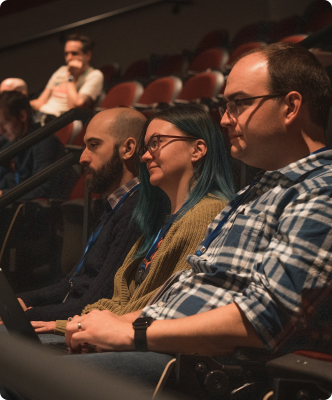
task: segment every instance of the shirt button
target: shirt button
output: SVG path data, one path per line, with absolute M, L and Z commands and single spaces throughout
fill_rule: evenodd
M 163 301 L 159 301 L 157 305 L 159 306 L 157 307 L 161 307 L 165 304 L 164 303 Z
M 262 194 L 262 190 L 260 189 L 259 188 L 256 192 L 257 195 L 261 195 Z

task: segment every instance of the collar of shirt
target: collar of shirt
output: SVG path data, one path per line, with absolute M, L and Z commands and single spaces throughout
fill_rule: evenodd
M 257 181 L 250 189 L 247 197 L 245 203 L 239 206 L 230 221 L 240 212 L 252 202 L 263 194 L 276 187 L 286 188 L 294 185 L 296 181 L 300 181 L 306 177 L 315 173 L 315 170 L 319 171 L 322 166 L 332 164 L 332 150 L 327 150 L 322 152 L 305 157 L 278 170 L 270 171 L 260 171 L 256 176 Z M 238 196 L 242 194 L 244 191 L 248 190 L 249 186 L 247 186 L 237 193 L 223 210 L 209 225 L 206 232 L 206 237 L 214 230 L 225 215 L 234 205 Z
M 139 184 L 139 180 L 136 176 L 135 178 L 127 182 L 123 185 L 117 189 L 110 195 L 108 196 L 107 200 L 112 209 L 115 207 L 122 197 L 134 187 Z
M 293 184 L 297 181 L 301 181 L 303 176 L 304 178 L 308 174 L 314 173 L 314 169 L 318 169 L 321 167 L 332 163 L 332 150 L 327 150 L 319 153 L 313 154 L 296 161 L 278 170 L 268 171 L 257 173 L 262 175 L 258 183 L 254 185 L 257 190 L 260 186 L 264 187 L 264 191 L 268 191 L 270 188 L 274 187 L 277 181 L 280 186 L 285 187 Z

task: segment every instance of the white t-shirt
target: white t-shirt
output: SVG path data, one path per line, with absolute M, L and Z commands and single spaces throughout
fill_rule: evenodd
M 48 100 L 40 109 L 41 112 L 58 116 L 64 112 L 69 110 L 66 87 L 65 83 L 68 81 L 67 66 L 62 66 L 51 77 L 46 87 L 52 91 Z M 102 72 L 96 69 L 89 67 L 78 79 L 76 83 L 76 88 L 79 94 L 83 94 L 89 96 L 94 102 L 101 95 L 103 87 L 103 82 L 104 78 Z

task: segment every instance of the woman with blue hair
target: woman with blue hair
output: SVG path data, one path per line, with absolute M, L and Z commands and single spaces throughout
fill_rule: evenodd
M 228 200 L 233 194 L 233 186 L 230 169 L 222 134 L 216 122 L 199 105 L 183 105 L 163 110 L 156 114 L 146 123 L 140 141 L 140 198 L 134 214 L 143 234 L 128 254 L 122 266 L 117 272 L 114 283 L 114 293 L 112 299 L 102 299 L 84 309 L 83 314 L 95 309 L 109 310 L 118 315 L 123 315 L 143 308 L 152 298 L 167 279 L 177 272 L 189 268 L 186 259 L 187 255 L 194 253 L 198 245 L 203 239 L 208 225 L 225 206 Z M 55 333 L 64 333 L 66 321 L 57 321 Z

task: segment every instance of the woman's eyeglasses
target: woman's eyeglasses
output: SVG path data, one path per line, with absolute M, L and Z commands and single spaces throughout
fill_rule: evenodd
M 160 139 L 165 137 L 180 140 L 197 140 L 197 138 L 196 137 L 188 136 L 184 136 L 164 135 L 154 135 L 154 136 L 150 138 L 150 139 L 146 145 L 142 146 L 138 153 L 140 161 L 142 162 L 142 158 L 144 154 L 148 151 L 152 154 L 154 152 L 160 147 Z

